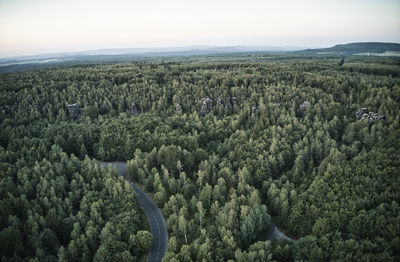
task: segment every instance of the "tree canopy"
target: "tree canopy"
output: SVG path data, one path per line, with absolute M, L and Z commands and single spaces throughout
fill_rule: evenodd
M 266 55 L 210 57 L 174 58 L 163 62 L 155 61 L 77 65 L 12 73 L 0 74 L 0 175 L 0 248 L 2 260 L 22 259 L 57 260 L 135 260 L 147 253 L 150 247 L 151 239 L 135 195 L 115 170 L 109 172 L 90 159 L 128 161 L 128 177 L 150 192 L 166 219 L 169 237 L 167 261 L 319 261 L 342 260 L 355 261 L 376 260 L 391 261 L 399 259 L 400 241 L 399 173 L 400 167 L 400 61 L 395 58 L 332 57 Z M 297 242 L 267 241 L 267 234 L 271 217 Z M 355 117 L 362 107 L 381 116 L 381 121 Z M 75 103 L 79 117 L 74 117 L 68 106 Z M 182 111 L 175 111 L 178 103 Z

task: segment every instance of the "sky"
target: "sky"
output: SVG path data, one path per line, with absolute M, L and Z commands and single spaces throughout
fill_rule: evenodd
M 175 47 L 199 45 L 220 46 L 250 45 L 255 46 L 281 46 L 326 47 L 341 43 L 369 41 L 390 42 L 400 42 L 400 0 L 225 0 L 73 0 L 0 0 L 0 57 L 45 53 L 117 48 L 154 47 Z

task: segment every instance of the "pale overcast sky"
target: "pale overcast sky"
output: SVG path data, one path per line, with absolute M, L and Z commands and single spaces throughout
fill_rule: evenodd
M 164 47 L 196 45 L 247 45 L 320 47 L 349 42 L 366 41 L 400 42 L 400 0 L 247 0 L 243 1 L 231 0 L 109 0 L 0 0 L 0 57 L 53 52 L 86 50 L 110 48 L 145 47 Z

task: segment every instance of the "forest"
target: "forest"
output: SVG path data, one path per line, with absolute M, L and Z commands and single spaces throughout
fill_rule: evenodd
M 116 171 L 100 167 L 96 161 L 127 161 L 129 178 L 150 193 L 165 217 L 169 238 L 166 261 L 400 261 L 400 59 L 381 57 L 258 55 L 173 58 L 61 66 L 0 74 L 0 261 L 142 261 L 151 248 L 152 238 L 145 216 L 132 189 Z M 268 241 L 266 237 L 271 219 L 296 242 Z

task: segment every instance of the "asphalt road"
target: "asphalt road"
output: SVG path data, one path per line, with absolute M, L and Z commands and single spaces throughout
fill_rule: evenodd
M 131 183 L 133 189 L 137 192 L 140 203 L 144 209 L 147 216 L 150 222 L 151 229 L 153 236 L 153 245 L 149 257 L 148 262 L 161 261 L 165 254 L 167 250 L 168 246 L 168 233 L 166 227 L 166 223 L 164 218 L 161 212 L 151 199 L 135 184 Z M 283 239 L 291 242 L 295 242 L 295 240 L 287 236 L 277 228 L 271 217 L 271 220 L 267 235 L 267 240 L 271 240 L 270 241 Z M 110 164 L 116 167 L 121 175 L 126 179 L 127 170 L 127 166 L 126 162 L 100 162 L 101 165 L 106 166 Z
M 168 234 L 165 220 L 159 208 L 155 204 L 149 196 L 136 185 L 134 183 L 130 183 L 134 191 L 137 193 L 139 202 L 143 208 L 148 219 L 150 223 L 151 230 L 153 237 L 153 242 L 151 250 L 148 258 L 148 262 L 158 262 L 162 260 L 166 253 L 168 248 Z M 126 162 L 98 162 L 103 166 L 107 166 L 111 165 L 117 168 L 120 174 L 126 179 L 127 171 L 127 166 Z
M 286 240 L 290 242 L 295 242 L 295 240 L 287 236 L 277 228 L 271 217 L 270 227 L 269 225 L 269 227 L 267 236 L 267 240 L 271 240 L 270 241 L 274 240 L 278 240 L 282 239 Z

